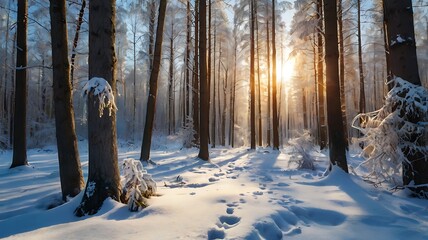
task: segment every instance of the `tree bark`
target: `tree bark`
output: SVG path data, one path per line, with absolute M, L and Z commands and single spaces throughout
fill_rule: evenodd
M 272 0 L 272 62 L 273 66 L 272 71 L 272 117 L 273 123 L 272 127 L 273 135 L 273 149 L 275 150 L 279 150 L 279 133 L 278 135 L 279 127 L 278 111 L 277 104 L 277 92 L 276 59 L 276 21 L 275 4 L 275 0 Z
M 343 13 L 342 0 L 338 0 L 338 23 L 339 45 L 339 66 L 340 88 L 341 106 L 343 123 L 344 133 L 345 138 L 344 140 L 347 147 L 348 145 L 348 130 L 347 123 L 346 106 L 345 85 L 345 75 L 344 46 L 343 24 Z
M 79 35 L 82 23 L 83 23 L 83 18 L 84 12 L 86 5 L 86 0 L 82 0 L 82 3 L 81 8 L 78 15 L 78 18 L 76 26 L 76 30 L 73 42 L 72 49 L 71 61 L 70 72 L 70 76 L 71 86 L 73 89 L 74 75 L 75 64 L 76 54 L 76 50 L 79 38 Z
M 27 97 L 28 93 L 27 88 L 27 37 L 28 15 L 28 4 L 27 0 L 18 0 L 17 28 L 16 59 L 16 71 L 15 96 L 14 119 L 13 156 L 12 163 L 10 169 L 19 166 L 28 165 L 27 156 L 26 122 L 27 110 Z
M 323 10 L 322 6 L 323 4 L 323 0 L 318 0 L 317 5 L 318 14 L 317 15 L 318 24 L 317 33 L 318 60 L 317 67 L 318 90 L 319 122 L 319 138 L 320 150 L 324 149 L 327 145 L 327 129 L 325 113 L 325 89 L 324 74 L 323 45 L 323 40 L 322 36 L 323 26 Z
M 150 150 L 153 130 L 154 120 L 156 109 L 157 86 L 158 82 L 162 52 L 163 33 L 165 18 L 167 0 L 163 0 L 165 1 L 160 1 L 159 9 L 158 22 L 156 33 L 156 38 L 154 51 L 153 66 L 151 73 L 149 82 L 150 86 L 148 99 L 147 106 L 147 111 L 144 130 L 143 139 L 141 150 L 140 161 L 150 161 Z
M 324 0 L 325 34 L 325 51 L 326 73 L 327 99 L 327 111 L 328 127 L 329 143 L 330 161 L 332 165 L 336 165 L 348 173 L 348 169 L 346 157 L 346 147 L 343 140 L 344 140 L 343 127 L 337 127 L 336 123 L 342 123 L 342 119 L 340 99 L 340 85 L 339 80 L 338 57 L 339 57 L 338 50 L 337 12 L 336 0 Z
M 174 23 L 172 23 L 171 26 L 171 36 L 169 40 L 170 40 L 170 54 L 169 75 L 169 86 L 168 90 L 169 94 L 169 101 L 168 108 L 169 106 L 168 117 L 168 123 L 169 121 L 168 128 L 168 134 L 170 135 L 174 133 L 175 133 L 175 116 L 174 112 L 175 106 L 174 107 L 175 101 L 174 94 L 174 40 L 173 36 L 174 32 Z
M 198 157 L 203 160 L 209 160 L 208 142 L 209 142 L 208 136 L 209 128 L 209 110 L 208 93 L 209 89 L 208 85 L 207 76 L 206 43 L 207 39 L 206 26 L 206 0 L 199 0 L 200 27 L 199 36 L 200 34 L 199 41 L 200 63 L 200 91 L 201 100 L 200 107 L 200 149 Z
M 200 42 L 199 38 L 200 33 L 199 28 L 200 21 L 199 16 L 199 11 L 198 9 L 200 4 L 198 0 L 195 0 L 195 41 L 194 68 L 192 84 L 193 90 L 192 100 L 193 118 L 193 126 L 194 132 L 193 141 L 194 145 L 199 146 L 200 142 L 200 121 L 199 116 L 200 118 L 199 107 L 200 107 L 199 98 L 200 93 L 199 90 L 199 52 L 199 46 Z
M 72 99 L 72 88 L 70 78 L 70 66 L 68 58 L 67 28 L 66 17 L 66 4 L 65 0 L 50 0 L 51 37 L 52 45 L 53 84 L 54 96 L 56 133 L 62 195 L 63 200 L 66 201 L 67 196 L 74 197 L 80 192 L 84 185 L 77 144 L 77 139 L 75 131 L 74 114 Z
M 271 145 L 271 118 L 271 71 L 270 52 L 270 41 L 269 26 L 270 28 L 269 22 L 269 18 L 266 23 L 266 40 L 267 50 L 266 55 L 267 59 L 268 83 L 267 89 L 268 93 L 267 114 L 267 146 L 270 147 Z M 267 12 L 266 16 L 269 16 L 269 13 Z
M 104 109 L 103 115 L 99 117 L 99 99 L 92 90 L 88 95 L 88 139 L 89 161 L 88 180 L 81 204 L 75 211 L 76 216 L 92 215 L 98 212 L 102 205 L 105 199 L 110 197 L 116 201 L 120 201 L 120 177 L 118 165 L 118 160 L 116 126 L 116 112 L 112 111 L 110 116 L 108 109 Z M 105 79 L 110 85 L 115 95 L 116 91 L 116 83 L 115 74 L 116 60 L 114 47 L 115 39 L 115 31 L 116 1 L 91 0 L 89 3 L 89 78 L 99 77 Z
M 254 0 L 251 0 L 250 5 L 250 125 L 251 129 L 250 138 L 251 149 L 256 149 L 256 140 L 255 135 L 256 137 L 255 115 L 255 81 L 254 77 L 255 73 L 254 61 L 255 47 L 255 40 L 254 36 L 255 32 L 255 13 Z

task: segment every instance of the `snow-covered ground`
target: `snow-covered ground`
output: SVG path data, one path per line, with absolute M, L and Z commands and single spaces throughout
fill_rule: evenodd
M 78 218 L 72 214 L 80 202 L 81 195 L 58 207 L 46 210 L 60 199 L 60 190 L 57 157 L 55 148 L 31 149 L 28 154 L 31 166 L 10 169 L 11 151 L 0 153 L 0 238 L 15 239 L 177 239 L 280 239 L 284 238 L 303 239 L 428 239 L 428 201 L 406 197 L 403 192 L 392 193 L 380 188 L 375 188 L 354 175 L 348 175 L 336 168 L 327 176 L 323 176 L 327 165 L 326 153 L 311 152 L 317 161 L 314 170 L 296 170 L 294 163 L 290 162 L 290 148 L 283 148 L 279 153 L 266 148 L 250 151 L 245 148 L 232 149 L 226 148 L 210 149 L 211 162 L 196 160 L 197 149 L 180 149 L 176 141 L 171 139 L 156 145 L 151 158 L 159 165 L 146 167 L 157 183 L 160 196 L 150 198 L 149 207 L 140 212 L 129 212 L 127 206 L 107 199 L 97 215 Z M 139 158 L 138 147 L 128 147 L 124 144 L 120 147 L 119 162 L 128 157 Z M 79 142 L 82 165 L 86 177 L 87 171 L 87 157 L 86 142 Z M 350 164 L 355 166 L 360 160 L 356 157 L 351 157 Z

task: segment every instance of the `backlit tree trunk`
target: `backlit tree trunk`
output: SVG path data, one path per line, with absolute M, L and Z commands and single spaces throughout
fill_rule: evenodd
M 156 107 L 157 87 L 160 69 L 160 66 L 162 54 L 163 31 L 164 27 L 167 0 L 160 1 L 159 8 L 158 23 L 156 33 L 156 38 L 154 50 L 153 63 L 153 67 L 151 71 L 149 83 L 149 93 L 147 105 L 147 111 L 144 130 L 143 139 L 141 150 L 140 161 L 150 161 L 150 150 L 153 130 L 155 113 L 156 113 Z
M 340 95 L 340 88 L 339 77 L 338 60 L 339 56 L 338 51 L 337 11 L 336 0 L 324 0 L 325 38 L 326 85 L 327 87 L 327 112 L 328 126 L 329 146 L 330 160 L 331 164 L 338 166 L 346 172 L 348 172 L 348 169 L 346 157 L 346 148 L 344 140 L 343 128 L 341 124 L 337 127 L 337 123 L 342 123 L 342 119 Z
M 27 94 L 28 96 L 27 87 L 27 36 L 28 14 L 28 4 L 27 0 L 18 0 L 17 26 L 16 59 L 16 69 L 15 98 L 14 115 L 13 148 L 13 155 L 11 167 L 12 168 L 19 166 L 28 165 L 27 156 L 26 122 L 27 112 Z
M 100 118 L 99 109 L 99 99 L 92 90 L 88 95 L 88 145 L 89 157 L 88 178 L 86 187 L 81 204 L 74 212 L 78 216 L 91 215 L 97 213 L 101 207 L 105 199 L 110 198 L 120 202 L 120 194 L 121 190 L 118 164 L 118 160 L 116 128 L 116 112 L 112 111 L 110 116 L 108 109 L 104 109 L 103 115 Z M 91 0 L 89 3 L 89 78 L 99 77 L 105 79 L 110 85 L 114 94 L 116 90 L 115 67 L 116 67 L 115 46 L 115 31 L 116 1 Z
M 65 0 L 50 0 L 50 7 L 51 31 L 52 50 L 53 82 L 55 113 L 56 134 L 62 194 L 64 202 L 67 196 L 74 197 L 79 193 L 84 184 L 77 145 L 77 138 L 75 132 L 74 113 L 72 101 L 72 88 L 70 78 L 70 66 L 68 58 L 67 30 L 66 17 L 66 4 Z
M 255 135 L 256 137 L 255 115 L 255 75 L 254 57 L 255 51 L 255 40 L 254 36 L 255 32 L 255 15 L 254 10 L 255 12 L 254 0 L 251 0 L 250 7 L 250 126 L 251 130 L 250 135 L 250 144 L 251 144 L 250 148 L 252 149 L 256 149 L 256 140 Z
M 279 128 L 278 110 L 277 105 L 277 90 L 276 57 L 276 23 L 275 4 L 275 0 L 272 0 L 272 62 L 273 66 L 272 71 L 272 117 L 273 123 L 272 127 L 273 135 L 273 149 L 278 151 L 279 147 L 279 132 L 278 134 Z
M 199 0 L 200 29 L 199 34 L 200 35 L 199 40 L 200 64 L 200 91 L 200 130 L 200 149 L 198 157 L 203 160 L 209 160 L 208 142 L 209 142 L 208 136 L 209 128 L 209 113 L 208 92 L 209 90 L 207 76 L 207 68 L 206 51 L 207 53 L 206 44 L 207 40 L 206 25 L 206 0 Z

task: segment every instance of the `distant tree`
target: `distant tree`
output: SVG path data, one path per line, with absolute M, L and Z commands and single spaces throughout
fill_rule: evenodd
M 27 131 L 26 132 L 27 102 L 27 94 L 28 96 L 27 87 L 27 37 L 28 15 L 28 4 L 27 0 L 18 0 L 17 26 L 16 59 L 16 72 L 14 116 L 13 147 L 13 157 L 10 169 L 19 166 L 28 165 L 27 156 L 27 141 L 26 137 Z
M 77 144 L 77 139 L 75 131 L 74 117 L 74 113 L 72 101 L 72 88 L 70 78 L 70 66 L 68 58 L 67 21 L 66 23 L 66 4 L 65 0 L 50 0 L 51 37 L 52 45 L 53 84 L 54 95 L 56 134 L 62 194 L 63 200 L 68 196 L 73 197 L 77 195 L 84 186 L 84 182 L 81 169 Z
M 153 63 L 153 67 L 151 71 L 149 83 L 150 83 L 149 95 L 147 105 L 147 111 L 142 145 L 141 150 L 140 161 L 149 161 L 150 157 L 150 152 L 152 136 L 156 106 L 156 98 L 158 89 L 157 87 L 160 68 L 160 64 L 162 55 L 163 32 L 165 19 L 167 0 L 165 0 L 160 2 L 159 9 L 157 30 L 156 31 L 156 39 L 155 43 Z
M 112 99 L 101 97 L 95 93 L 95 86 L 92 87 L 88 89 L 88 143 L 89 157 L 88 178 L 87 183 L 81 204 L 75 211 L 75 216 L 91 215 L 97 213 L 106 198 L 111 198 L 116 201 L 120 201 L 120 177 L 118 165 L 117 139 L 116 132 L 116 112 L 110 109 L 99 108 L 107 103 L 111 104 Z M 98 78 L 104 79 L 111 87 L 107 93 L 112 97 L 116 91 L 115 66 L 116 68 L 115 45 L 115 32 L 116 0 L 105 1 L 99 0 L 91 0 L 89 3 L 89 77 L 91 81 Z
M 199 113 L 200 121 L 200 149 L 198 157 L 203 160 L 209 160 L 208 141 L 209 143 L 209 112 L 208 91 L 209 91 L 207 75 L 207 61 L 206 57 L 207 52 L 207 48 L 206 44 L 207 40 L 207 25 L 206 16 L 207 18 L 206 9 L 206 0 L 199 0 L 199 22 L 200 20 L 199 41 L 200 64 L 199 68 L 200 72 L 200 83 L 199 87 L 200 95 L 200 109 Z
M 390 65 L 390 71 L 394 77 L 399 77 L 415 85 L 421 85 L 418 69 L 414 28 L 412 4 L 412 0 L 384 0 L 384 15 L 386 26 L 389 55 L 388 61 Z M 420 196 L 428 198 L 428 163 L 426 145 L 423 131 L 417 131 L 416 126 L 427 116 L 416 112 L 399 111 L 400 118 L 413 124 L 412 130 L 405 139 L 418 147 L 411 147 L 407 144 L 402 144 L 401 150 L 407 159 L 403 161 L 403 184 L 408 187 Z M 403 91 L 399 97 L 402 99 L 406 99 L 412 96 L 407 96 L 414 93 L 407 91 Z M 411 109 L 416 108 L 411 106 L 402 106 L 401 109 Z M 410 103 L 404 103 L 415 105 L 415 101 Z M 396 107 L 400 105 L 397 102 Z
M 336 165 L 348 173 L 348 169 L 346 157 L 346 146 L 344 142 L 344 138 L 343 127 L 337 127 L 337 123 L 342 123 L 342 119 L 340 95 L 339 70 L 338 65 L 338 60 L 339 56 L 338 49 L 337 13 L 337 7 L 336 0 L 324 0 L 325 44 L 326 81 L 327 91 L 327 118 L 329 142 L 330 161 L 332 165 Z

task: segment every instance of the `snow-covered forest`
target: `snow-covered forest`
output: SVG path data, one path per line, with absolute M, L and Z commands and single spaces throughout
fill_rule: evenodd
M 110 1 L 90 0 L 0 0 L 0 238 L 25 239 L 271 239 L 293 238 L 300 239 L 427 239 L 428 155 L 428 0 L 422 0 L 138 0 Z

